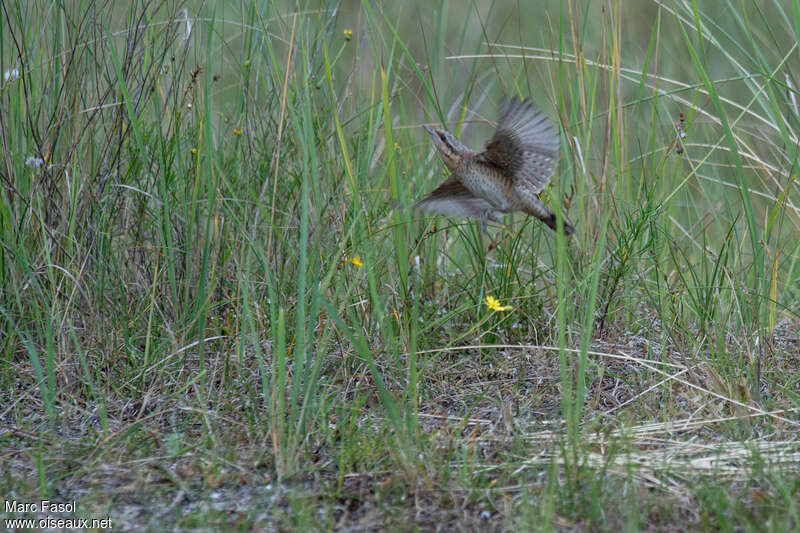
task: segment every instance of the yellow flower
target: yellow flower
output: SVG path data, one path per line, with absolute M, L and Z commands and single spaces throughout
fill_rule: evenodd
M 197 154 L 197 150 L 196 148 L 192 148 L 191 147 L 190 152 L 192 155 L 196 155 Z
M 514 308 L 511 306 L 502 306 L 498 300 L 492 296 L 487 296 L 485 300 L 486 305 L 493 311 L 508 311 Z
M 243 130 L 240 128 L 236 128 L 233 130 L 233 134 L 236 135 L 241 135 L 243 134 Z
M 359 268 L 363 267 L 363 263 L 358 255 L 354 255 L 350 261 L 352 264 Z
M 346 41 L 348 41 L 352 38 L 353 32 L 353 31 L 349 29 L 345 29 L 343 33 L 344 33 L 344 37 Z

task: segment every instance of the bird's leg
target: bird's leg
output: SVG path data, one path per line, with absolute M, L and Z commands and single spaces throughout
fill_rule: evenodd
M 487 224 L 487 220 L 492 220 L 496 222 L 502 222 L 499 213 L 493 209 L 486 209 L 482 214 L 480 219 L 481 225 L 482 233 L 489 235 Z M 497 246 L 498 242 L 495 241 L 490 238 L 490 241 L 487 250 L 490 251 Z M 498 235 L 501 241 L 504 237 L 504 232 L 501 231 Z M 503 224 L 503 230 L 507 229 Z
M 488 234 L 488 230 L 487 223 L 489 217 L 490 211 L 491 210 L 486 210 L 481 214 L 480 221 L 481 229 L 483 233 Z

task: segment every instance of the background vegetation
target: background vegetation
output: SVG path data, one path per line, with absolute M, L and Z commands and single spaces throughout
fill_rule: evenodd
M 800 188 L 797 181 L 800 6 L 791 1 L 346 2 L 30 1 L 3 1 L 0 28 L 0 180 L 0 492 L 7 501 L 77 501 L 79 517 L 112 517 L 115 528 L 429 529 L 794 530 L 800 526 L 798 423 Z M 488 137 L 502 95 L 530 96 L 560 127 L 562 155 L 553 185 L 542 196 L 579 228 L 570 241 L 519 215 L 481 235 L 476 224 L 413 213 L 409 207 L 442 180 L 445 171 L 419 125 L 445 125 L 477 150 Z M 509 310 L 492 310 L 485 302 L 490 295 Z

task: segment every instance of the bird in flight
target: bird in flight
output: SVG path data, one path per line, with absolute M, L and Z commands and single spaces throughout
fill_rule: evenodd
M 445 164 L 451 172 L 451 176 L 412 208 L 433 213 L 480 220 L 482 230 L 486 232 L 487 220 L 500 222 L 503 214 L 520 211 L 538 218 L 553 230 L 557 230 L 557 216 L 539 199 L 539 194 L 551 180 L 558 160 L 559 142 L 558 132 L 548 117 L 536 109 L 530 100 L 504 99 L 501 105 L 499 122 L 493 135 L 482 152 L 471 150 L 448 131 L 423 126 L 431 138 Z M 573 235 L 576 229 L 564 220 L 563 228 L 566 235 Z

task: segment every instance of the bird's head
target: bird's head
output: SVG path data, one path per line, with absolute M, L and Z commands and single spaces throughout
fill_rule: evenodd
M 451 170 L 455 170 L 460 164 L 463 155 L 467 149 L 454 135 L 447 131 L 433 128 L 426 126 L 422 126 L 431 138 L 446 166 Z

